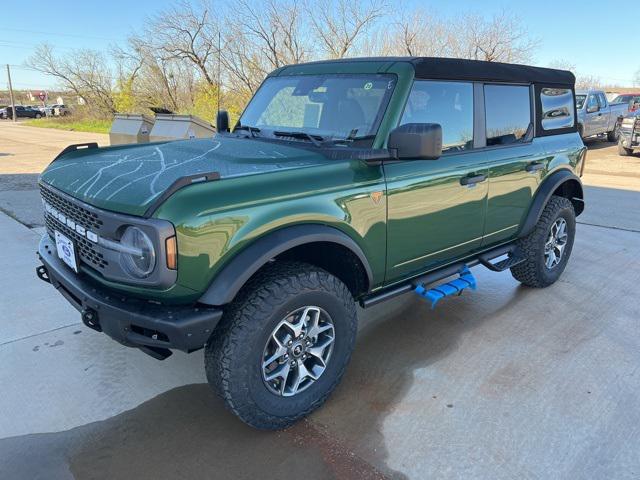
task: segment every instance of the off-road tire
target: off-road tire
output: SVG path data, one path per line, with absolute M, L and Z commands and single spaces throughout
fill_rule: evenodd
M 205 366 L 208 382 L 230 410 L 248 425 L 262 429 L 276 430 L 286 428 L 321 406 L 341 380 L 353 350 L 357 331 L 357 312 L 353 297 L 344 283 L 323 269 L 305 263 L 293 262 L 274 262 L 255 275 L 226 309 L 223 318 L 205 348 Z M 274 327 L 291 312 L 305 305 L 315 305 L 325 310 L 331 316 L 335 331 L 334 347 L 325 371 L 312 385 L 291 397 L 280 396 L 269 390 L 263 380 L 261 366 L 263 350 Z
M 612 131 L 607 132 L 607 140 L 610 142 L 618 142 L 620 135 L 620 120 L 617 120 Z
M 517 245 L 521 253 L 525 256 L 526 260 L 510 269 L 514 278 L 526 286 L 537 288 L 544 288 L 554 283 L 560 276 L 564 270 L 571 253 L 575 236 L 575 212 L 571 201 L 564 197 L 552 196 L 546 205 L 533 231 L 518 241 Z M 568 236 L 567 243 L 560 262 L 552 270 L 546 267 L 544 253 L 544 246 L 552 225 L 562 216 L 567 224 Z
M 631 149 L 624 147 L 622 143 L 622 139 L 620 139 L 617 146 L 618 154 L 621 156 L 628 156 L 632 155 L 633 151 L 633 149 Z

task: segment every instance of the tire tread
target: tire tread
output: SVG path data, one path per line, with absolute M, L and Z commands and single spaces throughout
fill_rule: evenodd
M 267 318 L 280 304 L 282 298 L 292 296 L 299 292 L 321 289 L 334 294 L 345 307 L 353 320 L 349 323 L 351 337 L 355 339 L 357 324 L 356 318 L 357 314 L 353 298 L 346 285 L 337 278 L 320 268 L 300 262 L 282 262 L 267 266 L 253 277 L 229 306 L 205 350 L 205 369 L 209 383 L 214 390 L 223 400 L 228 409 L 246 423 L 254 427 L 264 429 L 282 429 L 292 424 L 321 406 L 339 383 L 345 371 L 349 358 L 342 365 L 330 387 L 304 410 L 290 416 L 277 416 L 268 414 L 252 405 L 249 398 L 248 390 L 240 394 L 232 388 L 233 373 L 230 360 L 236 356 L 243 339 L 249 335 L 249 331 L 256 328 L 256 318 Z M 248 369 L 246 365 L 244 374 L 249 375 Z

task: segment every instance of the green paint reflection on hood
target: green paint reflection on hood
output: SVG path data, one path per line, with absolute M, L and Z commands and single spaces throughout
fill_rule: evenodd
M 233 177 L 265 173 L 277 170 L 309 167 L 327 160 L 319 154 L 308 150 L 275 143 L 240 138 L 216 136 L 212 139 L 202 139 L 79 150 L 66 154 L 48 166 L 41 176 L 42 181 L 83 201 L 100 208 L 137 215 L 142 215 L 155 199 L 178 179 L 184 176 L 218 172 L 221 179 Z

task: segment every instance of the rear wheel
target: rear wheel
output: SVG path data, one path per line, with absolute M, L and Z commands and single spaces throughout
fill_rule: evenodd
M 263 429 L 280 429 L 285 428 L 320 407 L 340 381 L 353 350 L 357 326 L 357 318 L 354 300 L 347 287 L 340 280 L 323 270 L 308 264 L 293 262 L 270 265 L 254 277 L 229 307 L 205 351 L 205 367 L 209 383 L 225 402 L 227 407 L 248 425 Z
M 559 278 L 565 268 L 571 253 L 575 235 L 575 213 L 572 203 L 564 197 L 552 196 L 543 211 L 533 231 L 525 237 L 519 240 L 518 247 L 527 260 L 511 268 L 511 272 L 514 278 L 526 286 L 541 288 L 551 285 Z
M 620 120 L 617 120 L 613 130 L 609 132 L 607 132 L 607 140 L 610 142 L 617 142 L 620 136 Z
M 622 142 L 622 139 L 620 139 L 617 146 L 618 154 L 621 156 L 628 156 L 632 155 L 633 151 L 633 149 L 625 148 Z

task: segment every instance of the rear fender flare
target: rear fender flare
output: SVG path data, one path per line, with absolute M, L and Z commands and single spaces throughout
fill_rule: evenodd
M 576 197 L 568 199 L 574 203 L 578 202 L 583 203 L 583 190 L 582 183 L 579 177 L 569 170 L 563 169 L 553 173 L 547 178 L 543 182 L 537 190 L 532 201 L 531 206 L 518 235 L 521 238 L 529 234 L 535 227 L 547 203 L 556 190 L 564 184 L 568 182 L 576 182 L 578 187 Z M 582 209 L 577 209 L 577 215 L 581 213 Z
M 256 240 L 231 259 L 214 278 L 212 282 L 199 300 L 200 303 L 211 305 L 224 305 L 232 301 L 236 295 L 249 279 L 254 274 L 271 259 L 295 247 L 316 242 L 327 242 L 341 245 L 349 249 L 358 257 L 364 268 L 370 285 L 372 284 L 373 276 L 370 266 L 364 253 L 357 243 L 345 233 L 333 227 L 322 225 L 311 224 L 286 227 L 265 235 Z

